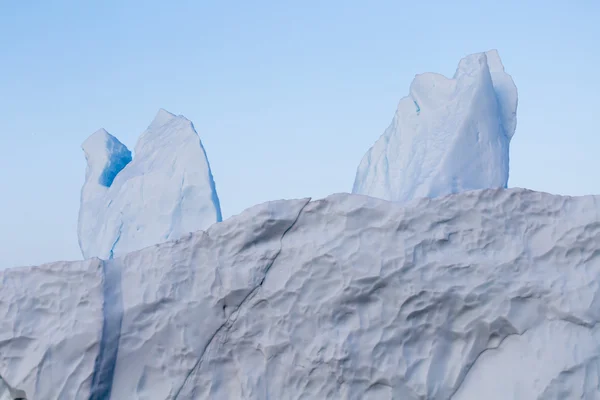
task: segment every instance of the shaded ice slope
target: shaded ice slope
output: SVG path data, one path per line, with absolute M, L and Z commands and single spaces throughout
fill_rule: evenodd
M 600 340 L 599 330 L 600 222 L 596 197 L 567 198 L 520 190 L 492 190 L 471 192 L 434 200 L 418 200 L 405 208 L 371 198 L 339 195 L 309 204 L 283 241 L 283 249 L 256 295 L 247 300 L 207 349 L 202 361 L 189 378 L 180 398 L 224 399 L 311 398 L 384 399 L 535 399 L 598 398 Z
M 74 395 L 61 398 L 88 399 L 90 389 L 115 399 L 233 399 L 301 398 L 364 399 L 535 399 L 598 398 L 600 379 L 600 311 L 600 218 L 597 197 L 563 197 L 517 189 L 468 192 L 434 199 L 420 199 L 402 205 L 364 196 L 338 194 L 319 201 L 279 201 L 259 205 L 208 229 L 101 263 L 92 275 L 77 278 L 81 289 L 96 293 L 83 303 L 62 296 L 69 291 L 48 289 L 54 297 L 43 297 L 44 318 L 61 320 L 57 309 L 70 316 L 69 305 L 102 320 L 102 324 L 82 325 L 87 345 L 87 368 L 68 379 L 82 388 Z M 40 329 L 23 331 L 39 308 L 39 295 L 31 291 L 19 292 L 13 278 L 13 289 L 0 291 L 0 304 L 4 311 L 0 357 L 0 375 L 16 388 L 26 390 L 29 399 L 59 399 L 58 391 L 79 362 L 71 357 L 72 330 L 46 337 Z M 86 263 L 64 263 L 58 272 L 46 267 L 0 271 L 5 288 L 8 277 L 27 272 L 28 288 L 47 288 L 46 281 L 64 280 L 64 273 L 72 268 L 74 276 Z M 44 349 L 51 348 L 52 360 L 61 360 L 53 370 L 48 366 L 35 373 L 12 373 L 10 367 L 18 364 L 21 371 L 38 371 Z M 44 346 L 21 345 L 22 337 Z
M 192 371 L 208 345 L 245 300 L 261 284 L 280 252 L 282 238 L 295 221 L 309 199 L 266 203 L 252 208 L 241 215 L 210 227 L 207 232 L 198 232 L 174 242 L 167 243 L 127 255 L 122 261 L 122 287 L 137 289 L 123 291 L 123 308 L 122 333 L 118 343 L 119 350 L 112 393 L 114 399 L 162 399 L 173 398 L 183 385 L 188 374 Z
M 254 207 L 237 217 L 177 240 L 157 245 L 117 258 L 105 261 L 92 259 L 86 261 L 0 271 L 3 289 L 0 293 L 0 375 L 17 388 L 25 391 L 29 399 L 55 400 L 74 399 L 171 399 L 182 386 L 215 334 L 220 331 L 237 307 L 261 284 L 281 249 L 281 239 L 296 220 L 309 199 L 265 203 Z M 82 270 L 91 276 L 82 276 Z
M 210 167 L 205 151 L 192 123 L 182 116 L 176 116 L 161 109 L 149 127 L 140 137 L 135 148 L 135 156 L 132 161 L 131 153 L 123 144 L 103 129 L 96 132 L 87 139 L 82 146 L 87 160 L 86 178 L 82 190 L 78 226 L 79 243 L 84 258 L 96 257 L 107 259 L 165 241 L 176 239 L 187 233 L 203 229 L 221 220 L 220 205 Z
M 439 74 L 425 73 L 416 76 L 410 87 L 409 95 L 400 100 L 392 123 L 363 158 L 358 168 L 352 192 L 394 201 L 405 201 L 422 197 L 435 197 L 469 190 L 506 187 L 509 174 L 509 144 L 516 128 L 517 90 L 510 75 L 506 74 L 497 51 L 492 51 L 470 55 L 461 60 L 453 78 L 449 79 Z
M 8 384 L 0 376 L 0 400 L 24 400 L 26 397 L 24 391 L 13 388 Z
M 0 376 L 11 388 L 3 393 L 0 387 L 0 398 L 5 399 L 10 389 L 21 390 L 27 394 L 27 399 L 87 399 L 90 393 L 94 368 L 100 347 L 103 318 L 102 312 L 103 284 L 102 264 L 98 259 L 76 262 L 61 262 L 34 267 L 19 268 L 3 270 L 0 274 L 1 287 L 0 294 Z

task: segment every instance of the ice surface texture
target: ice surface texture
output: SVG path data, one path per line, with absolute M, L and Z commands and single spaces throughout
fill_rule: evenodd
M 600 399 L 600 205 L 597 197 L 562 197 L 519 189 L 489 189 L 399 204 L 359 195 L 334 195 L 322 200 L 277 201 L 259 205 L 208 229 L 107 261 L 93 260 L 0 271 L 0 377 L 32 399 L 258 399 L 545 399 Z
M 0 274 L 0 376 L 6 385 L 25 392 L 28 400 L 63 399 L 87 399 L 90 395 L 92 377 L 101 339 L 103 320 L 103 284 L 102 263 L 96 259 L 77 262 L 48 264 L 38 267 L 19 268 L 3 270 Z M 3 391 L 0 384 L 0 400 L 12 399 L 10 389 Z
M 393 201 L 405 201 L 422 197 L 434 197 L 469 190 L 506 187 L 509 174 L 509 144 L 516 128 L 517 90 L 510 76 L 506 74 L 497 52 L 493 51 L 471 55 L 461 60 L 452 80 L 433 72 L 417 75 L 411 85 L 409 95 L 400 101 L 392 123 L 363 158 L 358 168 L 352 193 L 363 194 Z
M 135 156 L 132 161 L 131 153 L 123 144 L 103 129 L 94 133 L 83 144 L 87 162 L 86 178 L 82 190 L 78 226 L 79 243 L 84 258 L 96 257 L 107 259 L 155 244 L 178 238 L 185 234 L 206 228 L 212 224 L 221 220 L 221 209 L 209 163 L 205 151 L 192 123 L 182 116 L 176 116 L 161 109 L 149 127 L 140 137 L 135 148 Z

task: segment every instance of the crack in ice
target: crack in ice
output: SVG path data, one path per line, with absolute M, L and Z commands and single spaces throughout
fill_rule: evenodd
M 121 238 L 122 230 L 124 224 L 122 220 L 121 221 L 120 225 L 118 229 L 118 233 L 110 249 L 109 254 L 109 259 L 113 259 L 114 257 L 114 250 L 120 239 Z
M 123 304 L 121 284 L 121 270 L 122 266 L 116 261 L 101 261 L 102 265 L 103 281 L 103 295 L 104 299 L 102 311 L 103 317 L 102 330 L 98 354 L 95 363 L 92 378 L 89 400 L 98 400 L 109 399 L 111 395 L 119 348 L 119 343 L 121 335 L 123 312 Z
M 280 244 L 279 249 L 269 264 L 265 269 L 263 276 L 261 280 L 240 303 L 224 322 L 216 330 L 207 342 L 202 351 L 197 361 L 187 374 L 182 384 L 173 396 L 173 400 L 177 400 L 181 392 L 185 387 L 189 379 L 195 371 L 199 368 L 202 363 L 204 355 L 211 344 L 216 337 L 232 320 L 232 319 L 247 301 L 251 300 L 262 286 L 271 268 L 272 268 L 283 249 L 283 240 L 287 233 L 295 226 L 304 210 L 311 200 L 309 197 L 305 204 L 300 209 L 295 219 L 290 225 L 282 234 L 279 240 Z

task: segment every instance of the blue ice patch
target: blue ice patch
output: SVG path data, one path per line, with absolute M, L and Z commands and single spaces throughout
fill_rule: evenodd
M 417 114 L 421 113 L 420 112 L 420 108 L 417 102 L 413 100 L 414 105 L 415 103 Z

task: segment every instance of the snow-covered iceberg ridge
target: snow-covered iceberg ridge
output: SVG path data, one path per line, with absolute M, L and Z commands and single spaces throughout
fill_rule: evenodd
M 416 76 L 410 87 L 409 95 L 400 100 L 392 123 L 363 158 L 358 168 L 352 192 L 394 201 L 405 201 L 422 197 L 434 197 L 470 190 L 507 187 L 509 172 L 509 145 L 516 128 L 517 90 L 512 78 L 505 72 L 497 51 L 492 51 L 470 55 L 461 60 L 453 78 L 449 79 L 439 74 L 425 73 Z
M 162 242 L 176 239 L 187 233 L 204 229 L 222 219 L 220 204 L 210 166 L 203 146 L 191 122 L 182 116 L 175 116 L 161 108 L 149 127 L 140 137 L 136 145 L 134 159 L 126 146 L 103 129 L 96 132 L 87 139 L 82 146 L 87 160 L 86 178 L 82 190 L 78 226 L 79 243 L 84 258 L 96 257 L 107 259 Z
M 288 399 L 311 398 L 352 399 L 536 399 L 596 398 L 600 381 L 600 219 L 598 197 L 562 197 L 519 189 L 474 191 L 433 199 L 419 199 L 403 205 L 364 196 L 342 194 L 315 201 L 303 200 L 279 201 L 261 204 L 206 230 L 106 261 L 95 259 L 0 271 L 0 375 L 11 388 L 25 392 L 28 399 Z

